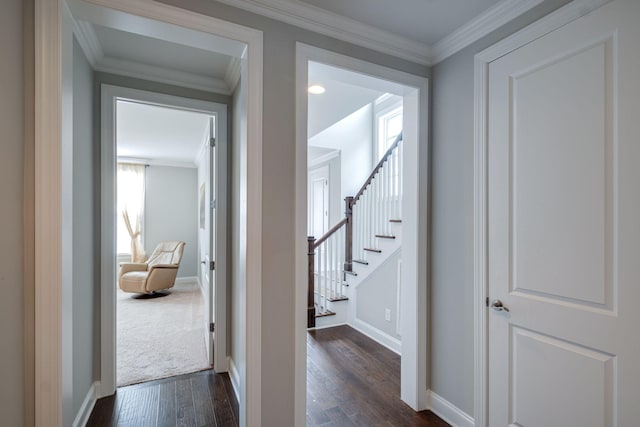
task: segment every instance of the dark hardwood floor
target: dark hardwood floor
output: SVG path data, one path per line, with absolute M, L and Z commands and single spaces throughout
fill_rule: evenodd
M 444 427 L 449 425 L 429 411 L 415 412 L 400 400 L 400 356 L 347 326 L 310 331 L 307 337 L 307 427 L 365 426 L 370 427 L 409 426 Z M 88 426 L 215 426 L 219 427 L 238 426 L 238 404 L 227 374 L 215 374 L 212 370 L 195 373 L 119 388 L 115 395 L 98 400 L 89 419 Z
M 227 374 L 217 374 L 209 370 L 119 388 L 114 396 L 98 399 L 86 426 L 156 426 L 161 427 L 190 426 L 238 427 L 238 404 Z
M 420 426 L 433 427 L 448 426 L 448 424 L 429 411 L 415 412 L 407 405 L 400 400 L 400 356 L 348 326 L 338 327 L 309 331 L 307 342 L 307 426 L 368 426 Z

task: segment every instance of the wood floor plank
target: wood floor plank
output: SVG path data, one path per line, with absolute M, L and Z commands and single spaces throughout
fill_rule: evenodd
M 216 421 L 213 408 L 213 404 L 209 389 L 207 378 L 202 376 L 195 376 L 191 379 L 191 383 L 193 395 L 198 397 L 193 399 L 193 405 L 195 412 L 196 422 L 198 426 L 210 425 L 211 424 L 216 424 Z
M 167 382 L 158 385 L 159 392 L 157 427 L 175 427 L 177 422 L 177 413 L 176 390 L 176 382 Z
M 217 427 L 229 427 L 239 425 L 234 415 L 233 410 L 229 401 L 231 397 L 228 394 L 227 389 L 225 386 L 223 377 L 215 377 L 211 376 L 207 378 L 208 382 L 209 392 L 212 397 L 216 423 Z

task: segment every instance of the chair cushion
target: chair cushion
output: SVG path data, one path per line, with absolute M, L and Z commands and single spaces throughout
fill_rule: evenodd
M 134 271 L 123 274 L 120 278 L 120 282 L 119 285 L 122 290 L 129 292 L 146 293 L 145 287 L 146 279 L 147 281 L 148 272 L 144 271 Z
M 179 264 L 181 259 L 184 245 L 184 242 L 178 241 L 174 241 L 172 242 L 164 242 L 159 244 L 147 261 L 148 266 L 150 267 L 158 264 L 175 265 Z

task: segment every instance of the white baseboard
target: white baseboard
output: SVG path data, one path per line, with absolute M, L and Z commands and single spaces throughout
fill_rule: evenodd
M 454 427 L 474 427 L 475 423 L 473 418 L 457 407 L 431 390 L 427 390 L 427 407 L 435 414 Z
M 350 326 L 365 335 L 399 355 L 401 355 L 401 341 L 384 332 L 357 318 L 354 318 L 352 323 L 349 323 Z
M 240 402 L 239 385 L 240 387 L 240 376 L 236 366 L 232 358 L 230 356 L 228 359 L 229 370 L 229 374 L 232 386 L 238 402 Z
M 94 382 L 89 389 L 87 394 L 73 422 L 72 427 L 85 427 L 88 421 L 97 399 L 96 389 L 98 388 L 98 383 Z
M 344 323 L 331 324 L 322 326 L 318 326 L 311 328 L 307 328 L 307 330 L 318 330 L 331 328 L 339 326 L 347 325 L 349 324 L 342 322 Z M 316 318 L 316 322 L 318 319 L 319 318 Z
M 177 284 L 180 283 L 184 283 L 195 282 L 199 284 L 199 281 L 197 276 L 186 276 L 184 277 L 179 277 L 175 279 L 175 283 Z

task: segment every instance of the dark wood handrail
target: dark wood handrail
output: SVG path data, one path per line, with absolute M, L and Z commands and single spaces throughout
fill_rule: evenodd
M 348 219 L 347 218 L 343 218 L 342 220 L 335 225 L 326 233 L 321 237 L 315 241 L 313 248 L 315 249 L 327 240 L 330 236 L 336 232 L 343 226 L 347 223 Z
M 353 198 L 353 204 L 355 204 L 362 195 L 367 187 L 370 185 L 373 179 L 383 165 L 392 154 L 393 152 L 402 140 L 403 133 L 401 132 L 396 138 L 395 140 L 385 153 L 373 170 L 363 185 Z

